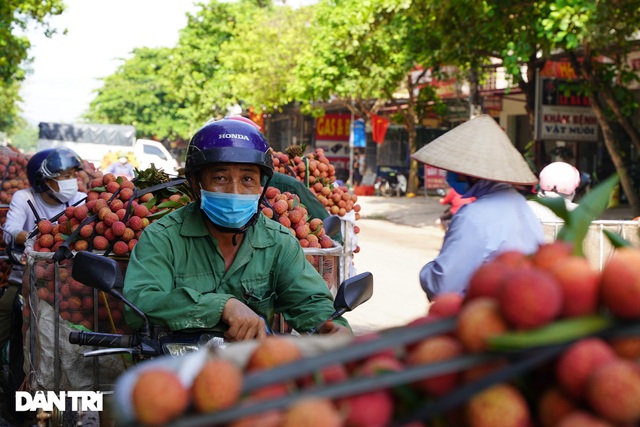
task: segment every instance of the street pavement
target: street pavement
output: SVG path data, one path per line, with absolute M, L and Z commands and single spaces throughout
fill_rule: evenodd
M 360 230 L 358 237 L 359 252 L 354 255 L 354 265 L 358 273 L 369 271 L 374 275 L 374 292 L 371 299 L 353 311 L 345 315 L 356 334 L 360 334 L 404 325 L 417 318 L 427 314 L 429 303 L 419 283 L 418 274 L 423 265 L 435 257 L 439 253 L 444 233 L 434 222 L 444 210 L 435 198 L 426 197 L 404 198 L 369 197 L 359 197 L 358 202 L 361 207 L 361 219 L 356 222 Z

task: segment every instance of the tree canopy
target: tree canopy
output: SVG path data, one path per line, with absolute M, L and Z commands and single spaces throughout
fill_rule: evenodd
M 29 39 L 24 35 L 25 30 L 31 25 L 43 27 L 46 36 L 52 36 L 57 30 L 50 27 L 48 21 L 51 16 L 61 14 L 64 9 L 63 0 L 7 0 L 0 5 L 0 54 L 0 131 L 13 131 L 21 122 L 19 117 L 20 111 L 18 103 L 21 99 L 19 95 L 20 86 L 26 75 L 30 61 L 28 53 L 31 46 Z

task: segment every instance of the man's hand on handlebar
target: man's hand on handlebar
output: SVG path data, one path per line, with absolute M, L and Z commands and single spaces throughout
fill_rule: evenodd
M 346 327 L 342 325 L 337 324 L 332 321 L 328 321 L 322 325 L 319 331 L 319 334 L 337 334 L 335 333 L 342 334 L 352 334 L 352 332 Z
M 266 326 L 264 320 L 259 316 L 250 308 L 236 298 L 230 298 L 225 305 L 222 315 L 222 320 L 229 325 L 229 329 L 225 332 L 225 336 L 229 339 L 236 341 L 252 339 L 262 339 L 266 338 Z

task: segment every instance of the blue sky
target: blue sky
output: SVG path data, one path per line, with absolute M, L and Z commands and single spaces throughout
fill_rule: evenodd
M 185 27 L 187 22 L 186 12 L 195 12 L 197 8 L 192 0 L 64 0 L 67 7 L 62 15 L 52 20 L 54 28 L 68 28 L 68 33 L 47 39 L 38 28 L 27 33 L 32 45 L 30 55 L 35 59 L 31 66 L 33 70 L 24 83 L 21 91 L 23 115 L 32 125 L 46 121 L 72 123 L 79 118 L 96 94 L 91 92 L 102 85 L 99 79 L 111 75 L 135 47 L 144 47 L 174 46 L 178 40 L 179 30 Z

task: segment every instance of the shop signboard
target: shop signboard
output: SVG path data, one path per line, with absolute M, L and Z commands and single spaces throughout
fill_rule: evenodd
M 447 188 L 449 186 L 446 182 L 446 170 L 442 169 L 432 166 L 428 165 L 424 165 L 425 189 L 428 190 L 434 190 Z
M 544 77 L 544 71 L 538 78 L 539 89 L 537 100 L 536 140 L 572 141 L 598 141 L 598 121 L 590 105 L 589 98 L 580 92 L 577 83 L 568 78 Z M 557 66 L 550 71 L 561 71 L 564 76 L 570 75 L 565 66 Z

